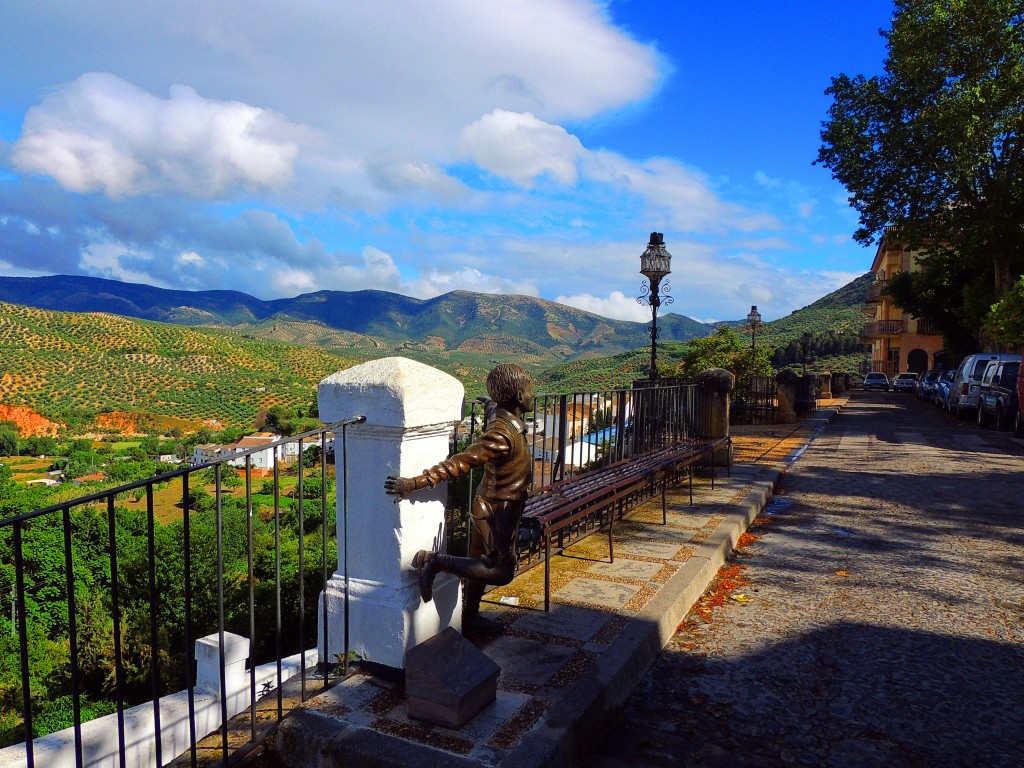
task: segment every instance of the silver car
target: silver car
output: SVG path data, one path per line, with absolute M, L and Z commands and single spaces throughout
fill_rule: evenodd
M 863 384 L 863 390 L 876 389 L 881 389 L 888 392 L 890 387 L 888 376 L 884 373 L 880 372 L 871 372 L 866 375 Z
M 919 379 L 919 374 L 911 372 L 905 372 L 897 375 L 892 383 L 893 390 L 897 392 L 915 392 Z

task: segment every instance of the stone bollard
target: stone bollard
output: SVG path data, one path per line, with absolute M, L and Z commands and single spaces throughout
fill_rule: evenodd
M 383 491 L 386 475 L 410 477 L 448 457 L 452 424 L 461 419 L 464 394 L 462 383 L 444 372 L 405 358 L 393 357 L 372 361 L 332 375 L 319 383 L 318 398 L 320 418 L 326 423 L 364 415 L 366 422 L 347 428 L 348 504 L 346 543 L 341 435 L 336 435 L 338 569 L 327 584 L 328 646 L 325 654 L 323 626 L 319 631 L 321 661 L 333 662 L 344 649 L 345 598 L 348 594 L 349 649 L 362 659 L 392 669 L 404 669 L 406 651 L 450 626 L 461 629 L 461 592 L 458 578 L 442 573 L 435 579 L 432 602 L 422 603 L 412 559 L 419 549 L 446 551 L 447 537 L 445 524 L 446 484 L 418 492 L 413 499 L 397 503 Z
M 777 376 L 777 393 L 778 407 L 776 415 L 776 423 L 789 424 L 798 421 L 795 408 L 797 385 L 799 377 L 794 371 L 787 369 L 780 372 Z
M 820 397 L 823 399 L 832 399 L 833 395 L 831 387 L 832 380 L 832 376 L 831 372 L 823 372 L 818 375 L 818 380 L 820 384 Z
M 224 659 L 226 696 L 231 697 L 247 689 L 248 679 L 246 672 L 246 662 L 249 656 L 250 639 L 229 632 L 224 632 Z M 196 679 L 196 686 L 221 697 L 220 664 L 220 643 L 218 634 L 212 634 L 195 641 Z
M 831 390 L 833 397 L 841 395 L 846 391 L 845 383 L 845 375 L 843 374 L 833 372 L 831 376 Z
M 712 368 L 699 373 L 695 379 L 702 397 L 706 399 L 707 404 L 702 410 L 702 418 L 700 428 L 701 438 L 712 439 L 729 436 L 730 394 L 735 384 L 735 376 L 727 370 L 720 368 Z M 730 445 L 716 450 L 714 461 L 717 466 L 732 465 L 732 449 Z

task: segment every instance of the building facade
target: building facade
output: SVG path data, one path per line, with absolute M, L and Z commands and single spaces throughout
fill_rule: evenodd
M 887 230 L 878 247 L 871 268 L 876 281 L 868 287 L 864 309 L 867 321 L 862 333 L 862 340 L 871 347 L 871 359 L 867 366 L 869 371 L 880 371 L 892 376 L 907 371 L 922 373 L 932 368 L 943 367 L 943 338 L 932 323 L 912 317 L 894 305 L 885 291 L 890 279 L 899 272 L 916 271 L 919 267 L 916 261 L 922 254 L 911 250 L 893 238 Z

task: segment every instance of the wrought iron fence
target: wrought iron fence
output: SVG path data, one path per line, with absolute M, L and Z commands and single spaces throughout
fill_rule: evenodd
M 777 408 L 777 384 L 775 376 L 752 376 L 737 379 L 732 395 L 730 410 L 730 424 L 752 424 L 775 423 L 775 416 Z
M 347 454 L 346 428 L 363 420 L 361 416 L 193 466 L 94 493 L 0 521 L 0 548 L 5 562 L 13 563 L 14 605 L 12 620 L 20 682 L 20 712 L 6 713 L 24 736 L 22 763 L 32 768 L 49 764 L 37 761 L 36 724 L 43 696 L 31 666 L 46 649 L 66 651 L 66 665 L 57 664 L 50 677 L 65 677 L 73 740 L 74 766 L 84 766 L 83 710 L 99 691 L 113 696 L 117 752 L 108 759 L 125 768 L 128 747 L 159 767 L 176 755 L 167 753 L 161 698 L 182 686 L 187 693 L 187 760 L 196 766 L 196 742 L 208 735 L 197 728 L 197 667 L 192 655 L 193 643 L 204 635 L 212 635 L 217 648 L 222 766 L 235 749 L 229 746 L 225 650 L 231 630 L 249 636 L 248 696 L 238 709 L 249 708 L 250 745 L 257 740 L 256 702 L 268 690 L 276 691 L 276 720 L 283 716 L 284 659 L 298 651 L 298 692 L 304 702 L 308 692 L 306 649 L 317 646 L 317 597 L 334 569 L 337 557 L 328 494 L 332 442 L 343 468 Z M 126 709 L 141 704 L 152 709 L 152 743 L 139 746 L 137 731 L 127 740 Z M 263 471 L 254 468 L 255 455 L 271 450 L 273 467 Z M 140 516 L 123 505 L 136 495 L 146 506 Z M 257 691 L 257 664 L 268 661 L 271 669 Z M 52 626 L 45 626 L 43 606 L 50 608 L 59 604 Z M 106 666 L 98 671 L 91 666 L 97 655 L 107 654 Z M 320 688 L 328 684 L 329 666 L 320 665 Z M 258 493 L 253 492 L 253 480 L 268 475 Z M 92 648 L 108 633 L 109 648 Z M 327 633 L 325 602 L 321 625 Z M 266 516 L 260 514 L 261 503 L 269 506 Z
M 48 758 L 37 759 L 37 718 L 43 707 L 43 691 L 32 670 L 43 641 L 67 653 L 54 674 L 65 679 L 70 724 L 68 742 L 76 768 L 87 764 L 82 725 L 97 694 L 114 698 L 110 716 L 116 736 L 109 763 L 128 768 L 128 752 L 161 766 L 177 755 L 195 767 L 198 742 L 211 733 L 197 712 L 198 668 L 192 651 L 199 639 L 209 641 L 214 661 L 211 685 L 220 689 L 214 736 L 219 736 L 221 765 L 258 743 L 256 705 L 270 696 L 273 723 L 283 717 L 286 668 L 295 670 L 297 695 L 302 701 L 340 672 L 322 658 L 315 669 L 306 661 L 309 648 L 329 648 L 326 601 L 316 604 L 337 564 L 334 511 L 328 499 L 332 434 L 337 450 L 338 511 L 347 519 L 346 430 L 362 416 L 200 464 L 89 494 L 0 521 L 0 563 L 12 563 L 15 700 L 11 716 L 25 741 L 8 749 L 22 750 L 25 766 L 46 766 Z M 706 401 L 695 384 L 675 384 L 538 395 L 527 435 L 534 455 L 534 490 L 636 456 L 699 437 Z M 248 639 L 247 689 L 229 709 L 228 649 L 237 635 Z M 463 529 L 478 472 L 449 486 L 454 511 L 449 518 L 449 532 Z M 478 435 L 486 422 L 487 403 L 475 402 L 452 435 L 453 452 Z M 187 712 L 173 727 L 185 729 L 183 749 L 168 737 L 166 700 L 179 695 Z M 240 748 L 229 743 L 228 719 L 248 709 L 248 743 Z M 134 722 L 141 706 L 152 724 L 148 745 L 140 743 Z M 255 455 L 270 448 L 272 467 L 258 471 Z M 96 643 L 106 638 L 105 666 L 95 669 Z M 319 460 L 305 461 L 310 446 L 319 448 Z M 129 510 L 131 498 L 145 510 Z
M 652 385 L 638 381 L 632 388 L 541 394 L 536 397 L 532 417 L 527 417 L 527 436 L 534 458 L 532 492 L 620 461 L 684 442 L 696 440 L 706 416 L 703 411 L 707 404 L 697 384 L 681 383 Z M 449 551 L 458 554 L 466 553 L 468 545 L 467 516 L 482 469 L 449 483 L 448 523 Z M 491 404 L 485 398 L 468 404 L 464 418 L 453 433 L 451 452 L 462 449 L 483 432 Z

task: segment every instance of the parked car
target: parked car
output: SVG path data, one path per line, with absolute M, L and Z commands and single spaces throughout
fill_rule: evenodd
M 905 372 L 897 375 L 892 383 L 892 387 L 895 392 L 914 392 L 917 387 L 919 379 L 919 374 L 912 372 Z
M 949 412 L 960 418 L 970 411 L 976 411 L 979 391 L 982 377 L 989 362 L 993 361 L 1019 359 L 1018 355 L 990 353 L 975 353 L 964 358 L 959 367 L 951 385 L 947 408 Z
M 926 372 L 920 379 L 916 393 L 918 398 L 927 401 L 931 401 L 935 386 L 942 372 L 940 369 L 933 369 Z
M 881 372 L 871 372 L 866 375 L 863 384 L 863 390 L 877 389 L 881 389 L 885 391 L 889 391 L 890 383 L 887 375 Z
M 1018 410 L 1017 403 L 1017 382 L 1021 364 L 1021 356 L 1015 354 L 1014 359 L 993 361 L 988 364 L 983 374 L 979 390 L 977 413 L 977 422 L 979 426 L 984 426 L 991 416 L 996 431 L 1008 429 Z
M 933 388 L 932 401 L 934 405 L 943 409 L 948 409 L 948 404 L 949 392 L 952 380 L 956 373 L 956 369 L 951 369 L 941 373 Z

